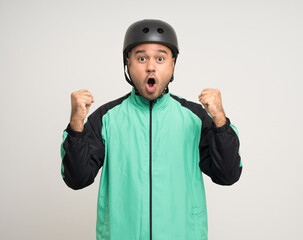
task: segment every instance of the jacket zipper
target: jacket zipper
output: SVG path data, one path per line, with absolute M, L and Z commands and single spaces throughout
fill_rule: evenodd
M 149 172 L 150 176 L 150 240 L 152 240 L 152 109 L 153 101 L 150 101 L 150 129 L 149 136 L 150 134 L 149 141 L 149 154 L 150 152 L 149 156 L 150 168 Z

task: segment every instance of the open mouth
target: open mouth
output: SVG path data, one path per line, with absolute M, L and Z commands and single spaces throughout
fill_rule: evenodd
M 149 77 L 147 80 L 146 84 L 146 88 L 149 93 L 153 93 L 156 89 L 156 79 L 153 77 Z
M 155 83 L 155 79 L 153 78 L 148 78 L 147 85 L 148 83 L 149 87 L 152 87 Z

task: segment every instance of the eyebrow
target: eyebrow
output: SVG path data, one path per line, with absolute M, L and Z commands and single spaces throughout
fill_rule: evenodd
M 139 53 L 144 53 L 147 51 L 143 50 L 137 50 L 135 53 L 135 55 Z M 160 49 L 156 51 L 159 52 L 167 54 L 168 53 L 164 50 Z

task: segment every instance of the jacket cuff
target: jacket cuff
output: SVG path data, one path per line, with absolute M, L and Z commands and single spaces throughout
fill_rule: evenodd
M 70 124 L 71 123 L 69 123 L 66 129 L 66 132 L 71 136 L 77 138 L 81 138 L 85 136 L 86 134 L 86 128 L 83 128 L 85 129 L 81 132 L 75 131 L 71 129 Z
M 229 118 L 226 117 L 226 122 L 223 126 L 219 127 L 216 127 L 216 126 L 212 120 L 212 131 L 215 133 L 221 133 L 227 131 L 230 126 L 230 122 Z

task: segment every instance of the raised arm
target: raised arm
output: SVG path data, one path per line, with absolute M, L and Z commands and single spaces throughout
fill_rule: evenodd
M 104 156 L 105 150 L 101 134 L 102 128 L 102 124 L 100 116 L 97 114 L 92 114 L 88 119 L 87 123 L 83 124 L 85 118 L 88 113 L 90 105 L 94 102 L 92 95 L 86 90 L 81 90 L 71 94 L 72 109 L 71 120 L 63 134 L 63 142 L 61 146 L 61 156 L 62 160 L 61 173 L 66 184 L 73 189 L 81 189 L 93 183 L 96 176 L 104 161 Z
M 199 165 L 201 170 L 206 174 L 211 177 L 212 181 L 221 185 L 231 185 L 239 180 L 242 170 L 242 165 L 239 150 L 239 139 L 237 133 L 237 129 L 231 124 L 229 119 L 225 116 L 222 105 L 221 94 L 219 90 L 215 89 L 206 89 L 199 95 L 199 99 L 205 108 L 202 120 L 202 127 L 201 138 L 199 147 L 200 153 L 200 161 Z

